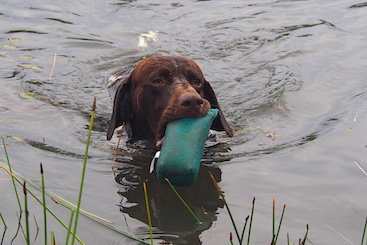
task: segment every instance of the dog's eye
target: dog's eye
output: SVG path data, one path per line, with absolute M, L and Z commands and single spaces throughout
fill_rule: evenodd
M 160 78 L 156 78 L 158 79 L 154 79 L 152 82 L 152 84 L 158 86 L 156 85 L 160 86 L 158 85 L 164 85 L 164 81 Z
M 191 83 L 192 85 L 196 86 L 200 86 L 201 84 L 201 80 L 199 79 L 193 79 Z

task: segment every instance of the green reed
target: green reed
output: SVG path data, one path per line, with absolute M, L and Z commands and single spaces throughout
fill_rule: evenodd
M 250 219 L 249 227 L 248 236 L 247 245 L 249 245 L 250 244 L 250 240 L 252 228 L 253 219 L 255 206 L 255 196 L 253 199 L 251 212 Z M 242 241 L 241 239 L 241 243 L 242 245 Z
M 69 244 L 70 235 L 81 244 L 84 244 L 76 234 L 77 222 L 78 218 L 74 216 L 77 211 L 93 221 L 100 224 L 110 230 L 111 230 L 128 238 L 139 242 L 142 244 L 149 244 L 144 241 L 122 231 L 106 223 L 107 221 L 102 221 L 103 219 L 92 214 L 86 212 L 80 208 L 81 197 L 84 184 L 84 178 L 85 168 L 88 156 L 88 150 L 90 143 L 90 139 L 96 104 L 95 98 L 92 108 L 92 112 L 86 145 L 86 149 L 84 157 L 83 172 L 81 179 L 81 188 L 79 189 L 78 202 L 79 206 L 75 206 L 66 200 L 49 191 L 45 188 L 44 171 L 42 164 L 40 164 L 41 180 L 41 187 L 37 185 L 19 173 L 13 170 L 8 155 L 4 138 L 2 135 L 2 142 L 7 162 L 6 164 L 0 162 L 0 168 L 3 169 L 11 176 L 13 184 L 13 190 L 16 196 L 16 197 L 20 212 L 18 219 L 20 225 L 22 217 L 23 208 L 21 204 L 17 188 L 17 183 L 22 187 L 25 194 L 24 208 L 26 215 L 26 231 L 23 230 L 23 226 L 18 226 L 20 227 L 28 245 L 30 243 L 29 230 L 29 221 L 27 216 L 29 212 L 28 207 L 28 194 L 41 205 L 44 210 L 43 214 L 44 218 L 44 233 L 45 245 L 48 244 L 47 237 L 48 232 L 47 217 L 47 213 L 51 215 L 67 232 L 65 240 L 65 245 Z M 46 195 L 52 198 L 57 203 L 70 210 L 70 217 L 68 226 L 64 224 L 58 216 L 52 212 L 46 204 L 45 197 Z M 28 185 L 40 190 L 42 193 L 42 201 L 33 193 L 29 190 Z M 6 230 L 7 226 L 3 217 L 0 212 L 0 217 L 4 225 L 4 229 Z M 51 243 L 54 244 L 54 232 L 51 232 Z M 5 233 L 4 233 L 0 244 L 3 244 Z M 21 178 L 27 185 L 23 184 Z M 71 231 L 73 226 L 75 232 Z M 36 224 L 38 228 L 37 222 Z
M 26 182 L 25 180 L 23 186 L 24 201 L 24 205 L 25 221 L 25 225 L 26 235 L 25 237 L 27 245 L 31 244 L 30 243 L 30 239 L 29 224 L 29 218 L 28 203 L 27 190 L 26 186 Z
M 367 226 L 367 216 L 365 222 L 362 236 L 361 245 L 363 245 L 363 244 L 365 237 Z M 367 245 L 367 240 L 366 243 Z
M 69 244 L 70 233 L 71 234 L 72 234 L 71 230 L 72 228 L 73 220 L 75 212 L 75 209 L 64 203 L 59 201 L 56 199 L 52 197 L 51 198 L 55 203 L 60 205 L 69 210 L 70 211 L 69 224 L 67 228 L 67 232 L 65 240 L 65 245 Z
M 2 143 L 4 147 L 2 148 L 4 148 L 4 152 L 6 157 L 7 164 L 12 177 L 12 181 L 14 192 L 16 196 L 17 201 L 20 212 L 22 212 L 22 207 L 20 203 L 20 199 L 18 193 L 14 178 L 12 174 L 13 173 L 10 162 L 6 147 L 3 135 L 2 137 Z
M 247 224 L 250 216 L 248 215 L 245 220 L 245 223 L 243 227 L 241 235 L 241 240 L 240 238 L 241 243 L 242 243 L 244 236 Z
M 47 216 L 46 205 L 45 184 L 43 168 L 42 163 L 40 163 L 40 167 L 41 181 L 42 199 L 43 212 L 44 222 L 44 244 L 47 245 Z
M 5 234 L 7 229 L 7 226 L 5 221 L 0 211 L 0 219 L 1 219 L 4 226 L 4 229 L 2 237 L 0 241 L 0 244 L 3 244 L 4 238 L 5 238 Z
M 180 195 L 169 180 L 170 179 L 166 178 L 165 179 L 169 185 L 176 195 L 187 209 L 191 215 L 195 218 L 198 223 L 199 224 L 203 223 L 200 220 L 195 214 L 192 210 Z
M 96 105 L 96 97 L 94 97 L 91 116 L 90 121 L 85 151 L 84 160 L 82 170 L 80 185 L 77 206 L 75 216 L 74 227 L 73 232 L 72 243 L 70 244 L 74 245 L 77 228 L 79 217 L 81 202 L 84 184 L 84 183 L 86 168 L 87 161 L 91 135 L 94 120 Z
M 152 228 L 152 224 L 150 211 L 149 204 L 148 196 L 146 182 L 143 182 L 143 186 L 145 201 L 146 208 L 148 221 L 149 228 L 150 238 L 151 245 L 153 245 L 153 241 Z
M 223 201 L 229 215 L 234 229 L 239 243 L 242 244 L 242 240 L 237 229 L 237 227 L 236 225 L 230 209 L 224 196 L 215 178 L 211 172 L 209 170 L 209 174 L 217 190 Z
M 309 225 L 307 223 L 306 228 L 306 232 L 304 236 L 303 241 L 300 243 L 303 245 L 305 244 L 308 236 L 309 229 Z
M 277 232 L 275 235 L 275 200 L 273 197 L 273 216 L 272 214 L 273 219 L 272 224 L 273 222 L 273 233 L 271 245 L 276 245 L 277 241 L 279 236 L 280 230 L 284 216 L 286 205 L 287 204 L 284 204 L 281 216 L 279 223 L 278 230 L 277 228 Z
M 35 184 L 20 174 L 13 170 L 13 173 L 15 174 L 10 173 L 10 170 L 9 170 L 3 166 L 1 166 L 8 174 L 12 176 L 17 183 L 22 186 L 23 186 L 23 183 L 14 175 L 16 174 L 28 184 L 39 189 L 41 188 Z M 54 219 L 58 221 L 59 224 L 63 226 L 67 231 L 68 229 L 68 227 L 62 222 L 58 216 L 54 213 L 46 206 L 46 210 Z M 27 194 L 30 194 L 34 200 L 35 200 L 41 205 L 43 205 L 42 201 L 32 192 L 27 188 L 26 187 Z M 82 245 L 83 243 L 77 236 L 76 238 Z M 52 195 L 52 193 L 47 192 L 47 195 Z M 20 212 L 20 216 L 21 214 L 22 216 L 22 212 Z M 21 216 L 18 218 L 19 220 Z
M 249 226 L 247 238 L 247 245 L 250 245 L 252 229 L 253 220 L 255 207 L 255 196 L 252 202 L 251 214 L 246 217 L 244 225 L 242 231 L 241 236 L 238 235 L 238 231 L 237 226 L 233 218 L 231 211 L 222 191 L 221 190 L 217 182 L 211 172 L 209 170 L 209 174 L 220 196 L 221 197 L 230 217 L 232 224 L 238 239 L 238 244 L 242 245 L 244 241 L 244 235 L 248 222 Z M 275 199 L 273 199 L 272 228 L 272 236 L 271 245 L 276 245 L 278 240 L 285 212 L 286 205 L 284 204 L 279 223 L 277 231 L 275 225 Z M 306 228 L 306 232 L 304 238 L 299 240 L 299 245 L 304 245 L 307 239 L 309 229 L 308 224 Z M 230 232 L 230 243 L 233 244 L 232 232 Z M 287 241 L 289 245 L 289 234 L 287 234 Z M 366 227 L 367 225 L 367 218 L 366 220 Z
M 52 230 L 51 232 L 51 245 L 56 245 L 55 236 L 54 232 Z

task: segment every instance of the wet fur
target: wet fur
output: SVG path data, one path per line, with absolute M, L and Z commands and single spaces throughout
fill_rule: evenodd
M 214 92 L 210 84 L 206 81 L 200 68 L 195 62 L 187 58 L 174 56 L 155 56 L 144 60 L 137 65 L 130 75 L 117 87 L 111 119 L 108 126 L 107 139 L 110 140 L 115 129 L 125 123 L 129 139 L 133 141 L 144 140 L 150 145 L 154 145 L 164 134 L 165 128 L 168 122 L 180 118 L 205 116 L 210 108 L 215 108 L 219 109 L 219 115 L 214 121 L 211 128 L 215 130 L 226 131 L 229 136 L 233 135 L 232 131 L 221 110 Z

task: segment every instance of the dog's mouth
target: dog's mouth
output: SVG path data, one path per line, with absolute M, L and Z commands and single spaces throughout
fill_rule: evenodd
M 157 140 L 156 145 L 155 146 L 157 150 L 160 150 L 163 144 L 164 139 L 164 135 L 161 139 Z
M 187 118 L 185 117 L 176 117 L 169 120 L 170 119 L 165 120 L 161 120 L 159 124 L 158 129 L 156 136 L 156 146 L 157 150 L 160 150 L 163 144 L 165 132 L 167 127 L 168 123 L 175 120 L 183 118 Z
M 171 113 L 173 112 L 177 112 L 177 108 L 173 111 L 172 108 L 168 108 L 164 111 L 158 126 L 156 134 L 156 147 L 157 149 L 161 149 L 163 143 L 166 130 L 168 124 L 173 121 L 179 119 L 195 117 L 202 117 L 206 115 L 209 111 L 211 107 L 210 104 L 207 100 L 203 99 L 203 102 L 199 109 L 191 110 L 183 110 L 182 113 Z

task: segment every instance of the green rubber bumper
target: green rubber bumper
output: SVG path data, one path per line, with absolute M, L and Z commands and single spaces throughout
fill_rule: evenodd
M 166 178 L 175 186 L 189 186 L 193 184 L 197 178 L 200 166 L 200 163 L 204 148 L 213 120 L 218 116 L 218 109 L 210 109 L 207 115 L 203 117 L 188 118 L 180 119 L 170 122 L 167 126 L 159 158 L 157 164 L 157 176 L 160 183 L 167 183 Z

